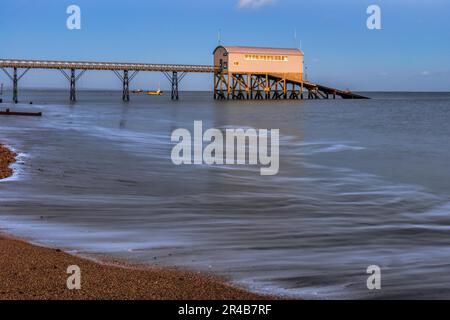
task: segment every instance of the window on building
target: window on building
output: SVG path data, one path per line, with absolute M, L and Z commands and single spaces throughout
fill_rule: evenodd
M 288 61 L 288 56 L 274 55 L 253 55 L 247 54 L 244 56 L 245 60 L 258 61 Z

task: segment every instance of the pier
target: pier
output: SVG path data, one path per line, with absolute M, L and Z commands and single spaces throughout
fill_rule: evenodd
M 80 61 L 19 60 L 0 59 L 0 68 L 12 82 L 12 101 L 18 104 L 18 91 L 19 81 L 32 69 L 50 69 L 59 70 L 68 82 L 70 102 L 76 102 L 76 82 L 89 70 L 102 71 L 112 71 L 122 83 L 122 101 L 130 101 L 130 83 L 139 72 L 162 72 L 171 85 L 171 100 L 179 100 L 179 84 L 188 73 L 209 73 L 213 75 L 214 81 L 214 99 L 301 99 L 308 97 L 309 99 L 332 98 L 340 97 L 344 99 L 364 99 L 367 98 L 349 91 L 345 91 L 312 83 L 303 79 L 302 73 L 279 72 L 275 69 L 266 69 L 256 64 L 256 72 L 242 72 L 242 70 L 234 71 L 227 68 L 229 64 L 221 59 L 217 61 L 216 56 L 214 65 L 153 64 L 145 63 L 84 62 Z M 289 61 L 290 57 L 286 55 L 264 55 L 265 59 L 274 58 L 270 62 L 275 64 Z M 250 56 L 250 60 L 258 56 L 245 55 L 245 59 Z M 234 67 L 238 66 L 239 62 L 234 62 Z M 229 58 L 228 54 L 220 52 Z
M 178 90 L 180 81 L 184 78 L 187 73 L 214 73 L 214 66 L 197 65 L 159 64 L 133 63 L 95 62 L 57 61 L 35 60 L 10 60 L 0 59 L 0 67 L 12 82 L 13 86 L 13 102 L 18 103 L 18 84 L 20 79 L 31 69 L 52 69 L 59 70 L 69 82 L 69 98 L 71 102 L 76 102 L 76 83 L 84 74 L 87 70 L 106 71 L 112 71 L 122 83 L 123 88 L 122 97 L 123 101 L 130 101 L 129 87 L 130 83 L 139 72 L 162 72 L 170 82 L 172 88 L 171 95 L 171 100 L 179 100 L 179 95 Z M 7 68 L 13 69 L 9 73 Z

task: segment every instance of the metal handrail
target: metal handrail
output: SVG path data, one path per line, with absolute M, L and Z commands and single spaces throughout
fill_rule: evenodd
M 213 73 L 217 69 L 213 66 L 205 65 L 194 65 L 172 64 L 159 64 L 137 63 L 126 63 L 104 62 L 67 61 L 28 60 L 6 59 L 0 59 L 0 68 L 23 68 L 46 69 L 72 69 L 95 70 L 118 70 L 141 71 L 160 71 L 195 72 Z

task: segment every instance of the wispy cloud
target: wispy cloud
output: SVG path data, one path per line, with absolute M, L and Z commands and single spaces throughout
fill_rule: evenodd
M 259 8 L 263 6 L 271 4 L 275 2 L 275 0 L 239 0 L 238 6 L 240 7 L 238 8 Z

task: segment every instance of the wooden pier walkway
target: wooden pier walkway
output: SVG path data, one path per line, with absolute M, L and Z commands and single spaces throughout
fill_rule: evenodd
M 234 86 L 219 90 L 217 85 L 223 81 L 217 78 L 222 72 L 218 67 L 206 65 L 160 64 L 138 63 L 104 62 L 69 61 L 35 60 L 0 59 L 0 69 L 11 79 L 13 86 L 13 102 L 18 103 L 18 82 L 31 69 L 49 69 L 59 70 L 68 81 L 70 89 L 69 97 L 71 102 L 76 102 L 76 83 L 88 70 L 111 71 L 119 78 L 123 85 L 122 96 L 123 101 L 130 101 L 130 83 L 139 72 L 162 72 L 169 81 L 172 87 L 171 94 L 172 100 L 179 100 L 179 82 L 189 73 L 214 73 L 214 98 L 219 99 L 238 98 L 257 99 L 261 98 L 272 99 L 303 99 L 304 89 L 306 89 L 310 99 L 319 99 L 339 96 L 344 99 L 367 99 L 367 98 L 349 91 L 345 91 L 309 82 L 283 78 L 276 75 L 252 75 L 254 81 L 249 81 L 250 85 L 244 81 L 244 75 L 231 76 Z M 8 68 L 13 69 L 8 72 Z M 289 85 L 293 88 L 288 89 Z

